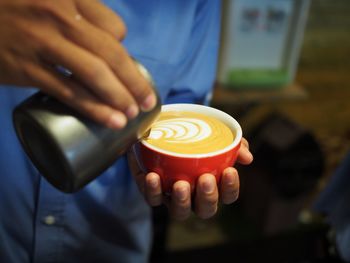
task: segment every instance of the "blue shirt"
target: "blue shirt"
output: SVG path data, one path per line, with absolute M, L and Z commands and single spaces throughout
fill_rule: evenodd
M 14 132 L 11 117 L 13 108 L 36 90 L 26 88 L 0 87 L 0 258 L 0 262 L 13 263 L 40 262 L 147 262 L 151 244 L 151 232 L 150 209 L 139 192 L 129 171 L 125 157 L 121 158 L 100 176 L 76 194 L 65 194 L 52 187 L 34 168 L 24 153 Z M 152 75 L 164 103 L 181 102 L 206 102 L 215 77 L 220 17 L 220 2 L 208 0 L 141 1 L 131 0 L 124 1 L 106 0 L 105 2 L 123 18 L 128 28 L 127 36 L 123 43 L 131 55 L 145 65 Z

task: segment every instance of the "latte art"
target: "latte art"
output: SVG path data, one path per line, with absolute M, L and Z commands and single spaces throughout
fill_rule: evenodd
M 150 133 L 146 139 L 144 140 L 152 145 L 171 152 L 190 154 L 213 152 L 224 148 L 232 142 L 234 136 L 231 130 L 222 122 L 216 119 L 202 114 L 189 112 L 176 111 L 172 112 L 162 112 L 160 118 L 152 125 Z
M 188 118 L 174 118 L 157 122 L 151 130 L 149 137 L 149 139 L 158 140 L 162 140 L 171 143 L 185 143 L 196 142 L 207 138 L 211 135 L 212 131 L 210 127 L 207 123 L 203 121 L 198 119 Z

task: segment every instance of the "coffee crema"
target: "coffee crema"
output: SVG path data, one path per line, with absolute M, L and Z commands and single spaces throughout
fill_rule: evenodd
M 183 111 L 166 111 L 161 113 L 159 118 L 151 127 L 150 133 L 144 140 L 151 145 L 160 149 L 176 153 L 189 154 L 199 154 L 208 153 L 220 150 L 228 146 L 233 142 L 235 135 L 233 131 L 221 121 L 215 118 L 199 113 Z

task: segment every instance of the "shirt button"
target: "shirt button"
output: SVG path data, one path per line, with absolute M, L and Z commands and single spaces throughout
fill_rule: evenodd
M 51 215 L 49 215 L 44 218 L 44 223 L 47 225 L 51 225 L 55 224 L 55 217 Z

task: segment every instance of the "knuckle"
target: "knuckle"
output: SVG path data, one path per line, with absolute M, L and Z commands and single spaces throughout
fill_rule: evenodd
M 127 33 L 127 29 L 126 25 L 122 19 L 118 17 L 117 16 L 116 23 L 116 27 L 115 34 L 118 40 L 119 39 L 124 39 Z
M 173 201 L 173 205 L 175 209 L 180 210 L 185 210 L 187 209 L 188 211 L 190 204 L 189 205 L 189 200 L 190 199 L 186 198 L 181 199 L 175 196 L 173 200 L 171 201 Z
M 57 14 L 57 13 L 59 9 L 57 3 L 54 1 L 37 0 L 31 2 L 32 9 L 41 14 L 46 15 L 49 13 L 50 14 Z
M 206 208 L 207 207 L 211 208 L 212 207 L 216 207 L 218 203 L 218 202 L 217 198 L 207 198 L 205 201 Z

